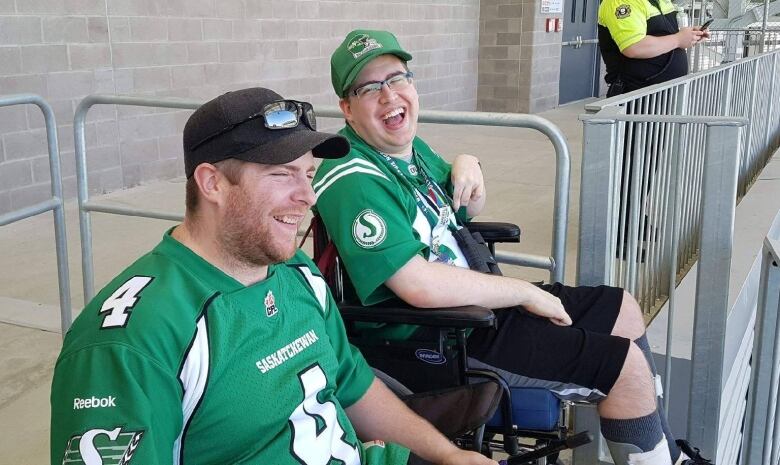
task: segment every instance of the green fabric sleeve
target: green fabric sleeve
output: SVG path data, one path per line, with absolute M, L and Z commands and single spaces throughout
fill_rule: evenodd
M 606 27 L 621 52 L 643 39 L 647 33 L 647 22 L 648 16 L 646 0 L 639 1 L 633 0 L 605 0 L 599 9 L 599 23 Z
M 151 465 L 171 463 L 175 441 L 182 428 L 181 395 L 178 380 L 154 361 L 123 344 L 101 344 L 87 347 L 61 358 L 55 368 L 51 397 L 51 463 L 64 463 L 65 459 L 79 463 L 102 463 L 88 460 L 83 454 L 98 454 L 106 464 L 115 462 L 123 455 L 132 454 L 132 462 Z M 117 451 L 119 455 L 113 462 L 105 458 Z
M 414 256 L 427 248 L 416 236 L 411 226 L 416 209 L 415 204 L 407 205 L 403 201 L 409 197 L 400 192 L 401 186 L 378 176 L 357 174 L 344 176 L 322 193 L 317 202 L 317 208 L 332 239 L 336 245 L 360 300 L 365 305 L 371 305 L 395 296 L 383 283 L 404 265 Z M 365 232 L 361 227 L 361 220 L 372 214 L 373 224 L 376 230 L 372 241 L 358 241 Z

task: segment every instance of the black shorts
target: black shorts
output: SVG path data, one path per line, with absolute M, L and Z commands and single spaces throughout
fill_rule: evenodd
M 540 286 L 559 298 L 573 322 L 571 327 L 558 326 L 545 319 L 531 314 L 521 308 L 496 310 L 497 328 L 477 329 L 468 337 L 469 361 L 472 368 L 492 368 L 497 370 L 511 386 L 538 387 L 549 389 L 563 399 L 597 401 L 606 396 L 614 385 L 622 369 L 631 341 L 626 338 L 610 335 L 618 316 L 623 298 L 623 289 L 605 286 L 591 287 L 570 287 L 557 284 Z

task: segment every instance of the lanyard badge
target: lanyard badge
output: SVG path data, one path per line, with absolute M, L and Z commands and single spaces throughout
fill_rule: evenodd
M 413 162 L 408 165 L 408 172 L 415 177 L 421 170 L 425 180 L 425 190 L 421 187 L 415 187 L 403 174 L 396 160 L 384 153 L 380 153 L 388 165 L 392 167 L 400 177 L 402 182 L 411 189 L 419 209 L 423 212 L 431 227 L 431 234 L 430 249 L 438 262 L 449 264 L 455 263 L 457 256 L 455 252 L 443 243 L 445 236 L 449 230 L 456 230 L 457 226 L 451 206 L 446 195 L 437 184 L 433 182 L 421 163 L 417 162 L 415 153 L 413 157 Z

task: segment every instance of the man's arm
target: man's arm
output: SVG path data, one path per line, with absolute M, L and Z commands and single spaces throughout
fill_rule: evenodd
M 698 30 L 698 27 L 686 27 L 680 29 L 677 33 L 664 36 L 655 36 L 647 35 L 637 42 L 622 50 L 622 54 L 628 58 L 643 59 L 652 58 L 661 55 L 677 48 L 688 49 L 704 38 L 709 37 L 709 32 Z
M 404 301 L 413 306 L 421 308 L 436 308 L 469 305 L 475 305 L 496 309 L 521 305 L 532 313 L 549 319 L 555 324 L 567 326 L 571 324 L 571 320 L 558 298 L 525 281 L 518 279 L 481 273 L 466 269 L 428 261 L 419 256 L 415 256 L 386 281 L 385 285 Z
M 496 465 L 496 462 L 478 453 L 459 449 L 450 442 L 428 422 L 413 412 L 402 402 L 379 380 L 375 379 L 361 399 L 345 410 L 359 437 L 365 441 L 377 439 L 402 445 L 410 449 L 413 453 L 430 462 L 445 465 Z
M 484 184 L 484 180 L 478 158 L 471 155 L 461 154 L 456 157 L 452 164 L 451 180 L 453 187 L 453 205 L 455 212 L 462 206 L 466 206 L 466 212 L 469 217 L 475 217 L 481 213 L 486 203 L 486 192 Z

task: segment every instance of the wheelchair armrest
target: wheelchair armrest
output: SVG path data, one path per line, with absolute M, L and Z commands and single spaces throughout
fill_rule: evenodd
M 477 306 L 466 306 L 441 309 L 417 309 L 409 307 L 393 306 L 378 306 L 366 307 L 358 305 L 340 304 L 339 307 L 342 318 L 345 322 L 374 322 L 398 324 L 410 324 L 431 327 L 453 328 L 457 329 L 466 328 L 483 328 L 495 326 L 495 316 L 492 310 Z
M 489 243 L 496 243 L 519 242 L 521 231 L 519 226 L 511 223 L 499 222 L 471 222 L 466 225 L 469 231 L 480 233 L 485 241 Z

